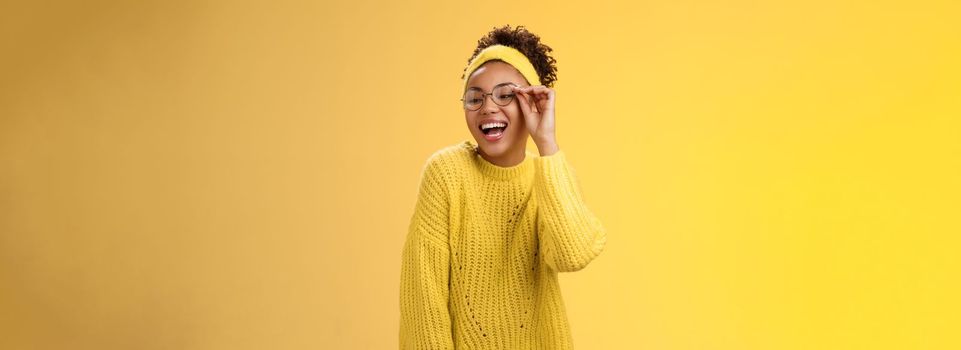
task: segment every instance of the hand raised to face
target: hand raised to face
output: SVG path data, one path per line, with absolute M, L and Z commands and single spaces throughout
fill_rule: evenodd
M 556 143 L 555 130 L 555 90 L 542 85 L 535 86 L 515 86 L 513 89 L 516 96 L 528 130 L 532 138 L 539 148 L 543 146 L 548 147 Z M 545 153 L 542 149 L 542 154 Z

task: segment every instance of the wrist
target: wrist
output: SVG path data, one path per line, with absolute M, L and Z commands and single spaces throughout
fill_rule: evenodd
M 554 154 L 560 150 L 555 140 L 548 140 L 544 141 L 534 141 L 538 149 L 540 156 L 549 156 Z

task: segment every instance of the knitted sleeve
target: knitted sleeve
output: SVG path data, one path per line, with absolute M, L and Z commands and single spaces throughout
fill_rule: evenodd
M 422 171 L 418 195 L 402 253 L 402 264 L 400 280 L 400 322 L 399 333 L 400 349 L 453 349 L 451 317 L 448 310 L 449 288 L 449 254 L 448 233 L 449 227 L 448 216 L 449 201 L 447 188 L 443 180 L 442 171 L 435 161 L 429 161 Z
M 572 272 L 585 268 L 603 249 L 606 242 L 606 230 L 598 219 L 587 207 L 573 169 L 567 161 L 564 151 L 560 150 L 551 155 L 535 158 L 535 173 L 534 186 L 538 209 L 537 225 L 541 258 L 549 267 L 559 272 Z

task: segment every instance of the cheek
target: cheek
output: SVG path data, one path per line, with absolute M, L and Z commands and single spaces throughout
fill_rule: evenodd
M 475 131 L 479 132 L 475 126 L 476 126 L 478 120 L 477 116 L 469 112 L 468 112 L 466 113 L 465 114 L 465 121 L 466 125 L 471 133 L 474 133 Z
M 509 118 L 512 123 L 523 123 L 524 121 L 523 115 L 520 109 L 520 106 L 515 103 L 513 103 L 505 108 L 505 114 L 507 114 Z

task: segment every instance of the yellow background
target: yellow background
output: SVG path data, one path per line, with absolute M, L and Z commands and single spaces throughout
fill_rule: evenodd
M 63 1 L 0 6 L 0 349 L 396 349 L 400 255 L 423 161 L 434 151 L 469 137 L 459 104 L 460 75 L 479 38 L 495 25 L 524 24 L 556 50 L 558 142 L 579 174 L 587 202 L 609 229 L 608 248 L 587 269 L 560 277 L 578 349 L 956 349 L 961 347 L 959 294 L 961 213 L 961 7 L 957 1 L 813 1 L 789 2 L 735 1 L 667 1 L 563 3 L 530 1 L 408 2 Z

